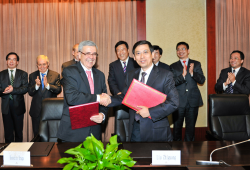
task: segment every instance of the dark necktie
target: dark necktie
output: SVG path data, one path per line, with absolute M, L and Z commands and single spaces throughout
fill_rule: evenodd
M 15 70 L 10 70 L 11 72 L 11 77 L 10 81 L 12 88 L 14 83 L 13 71 Z M 13 97 L 10 93 L 9 97 L 12 101 L 13 99 Z
M 42 91 L 44 88 L 44 77 L 46 74 L 45 73 L 41 73 L 42 77 L 42 82 L 41 80 L 42 86 Z
M 126 71 L 126 62 L 123 62 L 124 65 L 123 70 L 125 74 Z
M 145 76 L 148 74 L 145 72 L 140 73 L 142 74 L 140 82 L 144 83 L 145 85 Z M 135 114 L 135 120 L 138 121 L 140 120 L 140 115 L 139 114 Z
M 228 88 L 226 89 L 226 93 L 231 94 L 233 93 L 232 83 L 230 83 L 229 85 L 228 83 Z M 233 70 L 233 73 L 235 73 L 235 70 Z

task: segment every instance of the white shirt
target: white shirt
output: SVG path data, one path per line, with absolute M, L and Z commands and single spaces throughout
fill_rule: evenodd
M 152 66 L 148 69 L 145 71 L 141 70 L 143 69 L 141 68 L 139 76 L 139 79 L 137 80 L 141 81 L 142 73 L 142 72 L 146 72 L 147 73 L 144 77 L 145 82 L 143 83 L 146 84 L 149 76 L 153 68 L 154 64 L 152 64 Z
M 129 55 L 125 62 L 126 63 L 126 67 L 127 67 L 129 58 Z M 121 63 L 123 68 L 124 68 L 124 63 L 123 62 L 125 61 L 120 60 Z
M 49 83 L 46 84 L 48 85 L 44 87 L 48 90 L 50 89 Z M 40 86 L 42 86 L 41 84 L 39 87 L 36 83 L 35 88 L 37 90 L 38 90 Z M 39 72 L 40 74 L 40 80 L 42 80 L 43 77 L 41 72 Z M 42 73 L 46 75 L 47 78 L 48 68 L 45 73 Z M 41 83 L 42 83 L 43 82 L 41 82 Z
M 159 62 L 159 61 L 154 65 L 158 66 Z
M 8 67 L 9 78 L 11 81 L 11 71 L 9 70 L 13 70 L 12 75 L 13 73 L 13 78 L 15 79 L 16 68 L 12 69 L 9 69 Z
M 233 73 L 233 70 L 235 70 L 234 74 L 235 76 L 235 78 L 237 74 L 241 67 L 240 67 L 236 69 L 231 68 Z M 226 87 L 224 83 L 223 82 L 223 89 L 224 91 L 228 88 L 228 84 Z M 236 78 L 235 81 L 233 83 L 232 81 L 232 85 L 233 87 L 236 82 Z

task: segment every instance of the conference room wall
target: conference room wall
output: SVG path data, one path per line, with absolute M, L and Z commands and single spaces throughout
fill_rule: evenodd
M 201 64 L 205 77 L 207 77 L 207 63 L 206 30 L 206 0 L 189 0 L 191 1 L 183 0 L 157 0 L 157 4 L 155 0 L 146 0 L 146 35 L 147 39 L 154 45 L 159 45 L 163 49 L 163 53 L 161 61 L 166 63 L 170 65 L 178 60 L 176 53 L 176 44 L 181 41 L 184 41 L 188 43 L 190 47 L 190 52 L 189 56 L 190 58 L 201 62 Z M 199 110 L 199 114 L 197 120 L 196 127 L 207 127 L 207 80 L 203 85 L 199 85 L 204 104 Z M 168 119 L 172 120 L 171 115 Z

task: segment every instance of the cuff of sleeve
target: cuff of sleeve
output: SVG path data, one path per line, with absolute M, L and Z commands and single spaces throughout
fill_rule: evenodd
M 48 82 L 46 88 L 48 91 L 50 88 L 50 86 Z
M 96 101 L 100 103 L 100 95 L 97 95 L 97 100 Z
M 37 90 L 38 90 L 40 86 L 39 87 L 36 83 L 35 88 Z
M 232 86 L 234 86 L 236 82 L 236 79 L 232 84 Z
M 228 85 L 226 87 L 224 83 L 223 82 L 223 90 L 225 91 L 227 89 Z
M 101 111 L 101 114 L 103 114 L 103 122 L 105 119 L 105 114 L 103 113 Z

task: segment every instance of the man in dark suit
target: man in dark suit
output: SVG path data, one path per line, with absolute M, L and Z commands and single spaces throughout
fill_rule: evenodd
M 16 53 L 10 52 L 6 57 L 6 61 L 8 69 L 4 70 L 0 72 L 0 95 L 2 99 L 1 107 L 4 127 L 5 143 L 16 142 L 23 142 L 23 122 L 24 114 L 26 111 L 25 105 L 24 96 L 27 92 L 28 86 L 28 74 L 24 71 L 16 68 L 19 62 L 19 57 Z
M 81 55 L 80 62 L 77 63 L 64 69 L 62 73 L 63 78 L 62 80 L 64 95 L 64 102 L 63 113 L 59 128 L 58 130 L 57 137 L 63 141 L 74 142 L 83 142 L 86 138 L 92 134 L 99 140 L 101 140 L 101 125 L 107 117 L 108 108 L 101 106 L 99 108 L 99 115 L 90 117 L 90 119 L 98 124 L 98 125 L 81 128 L 72 130 L 69 112 L 69 107 L 71 106 L 89 103 L 98 101 L 103 104 L 105 100 L 109 100 L 111 98 L 99 95 L 107 92 L 105 81 L 105 77 L 103 73 L 97 69 L 92 67 L 95 65 L 98 54 L 97 53 L 97 47 L 95 43 L 91 41 L 84 41 L 79 44 L 78 48 Z
M 58 74 L 58 73 L 48 69 L 49 67 L 49 60 L 47 56 L 43 55 L 39 55 L 37 58 L 37 64 L 38 70 L 34 72 L 29 75 L 29 81 L 28 92 L 32 99 L 30 110 L 30 115 L 32 119 L 32 125 L 34 137 L 38 134 L 39 130 L 40 121 L 42 105 L 42 100 L 46 98 L 48 98 L 57 97 L 57 96 L 61 91 L 60 74 Z
M 72 51 L 73 59 L 62 64 L 62 72 L 64 68 L 74 64 L 79 61 L 78 46 L 80 45 L 78 43 L 74 45 L 72 49 Z
M 176 47 L 177 52 L 177 56 L 178 56 L 180 60 L 170 65 L 172 71 L 174 75 L 175 84 L 179 94 L 180 104 L 177 112 L 173 113 L 174 128 L 173 133 L 174 137 L 174 141 L 182 141 L 182 129 L 184 118 L 186 123 L 185 136 L 185 141 L 194 141 L 195 133 L 195 126 L 197 118 L 199 106 L 203 105 L 203 103 L 199 88 L 198 89 L 197 83 L 202 84 L 205 82 L 205 77 L 204 77 L 200 62 L 192 60 L 188 57 L 190 51 L 189 46 L 186 42 L 179 42 Z
M 242 65 L 244 61 L 244 53 L 240 51 L 236 50 L 230 54 L 230 67 L 226 68 L 221 71 L 220 76 L 215 86 L 215 90 L 219 93 L 238 94 L 244 94 L 249 95 L 250 93 L 250 71 L 242 66 Z
M 126 73 L 137 68 L 139 68 L 138 64 L 133 59 L 129 57 L 129 48 L 127 42 L 123 41 L 120 41 L 116 43 L 115 47 L 115 51 L 118 59 L 110 64 L 109 67 L 109 71 L 108 82 L 111 94 L 113 95 L 120 94 L 124 87 L 125 81 Z
M 160 63 L 160 59 L 162 56 L 163 51 L 162 48 L 158 47 L 160 46 L 155 45 L 153 46 L 154 50 L 153 59 L 153 63 L 157 66 L 161 67 L 170 71 L 171 71 L 169 65 L 166 64 L 161 62 Z
M 120 105 L 133 79 L 137 79 L 151 87 L 167 95 L 167 99 L 162 103 L 156 106 L 151 108 L 147 108 L 146 106 L 137 106 L 142 109 L 136 112 L 130 108 L 129 113 L 129 140 L 132 142 L 172 141 L 172 136 L 167 116 L 173 113 L 177 108 L 179 104 L 178 92 L 175 87 L 173 76 L 172 72 L 167 70 L 160 67 L 155 66 L 152 61 L 152 56 L 153 48 L 150 42 L 146 41 L 138 41 L 133 47 L 133 52 L 135 60 L 141 68 L 131 71 L 127 75 L 125 81 L 125 86 L 121 94 L 111 97 L 112 103 L 108 106 L 112 107 L 115 106 Z M 151 119 L 148 117 L 151 116 Z

